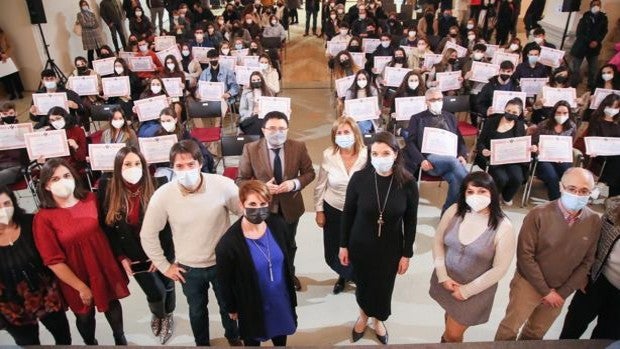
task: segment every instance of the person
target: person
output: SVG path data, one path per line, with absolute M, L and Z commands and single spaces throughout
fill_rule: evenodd
M 286 38 L 286 32 L 283 26 L 279 22 L 275 15 L 271 15 L 269 18 L 269 25 L 264 27 L 262 34 L 262 38 L 275 37 L 280 38 L 281 41 L 284 41 Z
M 400 85 L 397 89 L 392 98 L 389 99 L 390 103 L 390 115 L 392 119 L 396 119 L 396 98 L 424 96 L 426 89 L 421 75 L 411 71 L 406 73 Z M 408 121 L 400 122 L 402 121 L 395 121 L 394 126 L 397 127 L 406 129 L 408 125 Z M 392 128 L 388 127 L 388 130 L 392 130 Z
M 408 58 L 408 65 L 415 73 L 422 74 L 429 72 L 428 67 L 424 66 L 424 59 L 426 54 L 434 54 L 430 48 L 430 43 L 426 37 L 419 37 L 417 40 L 417 45 L 413 51 Z
M 539 63 L 541 48 L 537 43 L 530 43 L 525 46 L 522 52 L 523 61 L 515 68 L 513 75 L 515 79 L 520 81 L 521 78 L 548 78 L 551 74 L 551 67 L 546 66 Z
M 80 96 L 72 90 L 65 88 L 65 86 L 60 84 L 60 80 L 52 69 L 46 69 L 41 72 L 41 85 L 43 86 L 34 93 L 66 93 L 68 102 L 67 104 L 71 115 L 77 120 L 82 115 L 85 113 L 84 107 L 82 104 Z M 30 118 L 29 119 L 37 123 L 33 126 L 36 130 L 42 128 L 48 125 L 47 114 L 45 111 L 40 111 L 36 105 L 34 105 L 34 99 L 29 110 Z
M 514 64 L 510 61 L 505 61 L 500 63 L 500 67 L 499 74 L 489 79 L 489 81 L 481 90 L 476 99 L 476 103 L 474 106 L 475 112 L 484 117 L 490 117 L 491 115 L 504 112 L 501 110 L 497 111 L 492 109 L 493 101 L 493 94 L 495 90 L 506 91 L 521 91 L 519 80 L 513 77 L 514 69 Z
M 532 137 L 532 143 L 535 147 L 534 152 L 539 152 L 538 148 L 539 140 L 541 135 L 569 136 L 575 138 L 577 129 L 576 125 L 572 119 L 570 110 L 570 104 L 565 101 L 558 101 L 553 109 L 554 118 L 548 118 L 537 125 L 534 130 Z M 538 161 L 536 172 L 536 176 L 543 181 L 547 190 L 549 200 L 551 201 L 559 199 L 561 195 L 558 183 L 564 172 L 572 166 L 572 162 L 544 162 Z
M 67 141 L 69 147 L 70 155 L 64 158 L 67 162 L 70 165 L 80 173 L 84 172 L 86 165 L 86 158 L 88 154 L 88 147 L 84 130 L 78 125 L 72 115 L 67 112 L 63 107 L 52 107 L 48 113 L 48 118 L 49 122 L 46 128 L 53 130 L 65 130 Z
M 240 102 L 239 109 L 239 128 L 244 134 L 251 135 L 262 135 L 261 128 L 261 120 L 259 119 L 258 110 L 259 105 L 258 101 L 261 96 L 273 96 L 273 91 L 267 87 L 266 82 L 261 73 L 255 71 L 250 74 L 250 88 L 243 91 Z
M 354 81 L 346 92 L 344 100 L 351 100 L 361 98 L 377 96 L 378 112 L 380 114 L 380 104 L 378 96 L 379 94 L 377 88 L 371 84 L 371 78 L 367 71 L 362 69 L 355 73 Z M 373 133 L 376 129 L 375 124 L 373 120 L 365 120 L 363 121 L 358 121 L 358 125 L 362 134 L 368 134 Z M 343 116 L 348 116 L 352 117 L 355 115 L 346 115 L 346 111 L 343 110 Z
M 315 172 L 305 143 L 288 138 L 289 121 L 286 115 L 277 111 L 273 111 L 266 114 L 263 120 L 262 131 L 265 137 L 259 140 L 244 145 L 239 165 L 237 181 L 238 186 L 251 179 L 256 179 L 266 183 L 274 197 L 270 205 L 270 212 L 282 216 L 288 225 L 289 263 L 294 273 L 295 269 L 294 261 L 297 249 L 295 238 L 300 218 L 305 211 L 303 198 L 300 192 L 315 179 Z M 294 280 L 296 290 L 301 290 L 301 283 L 295 275 Z
M 553 117 L 552 112 L 553 107 L 545 106 L 546 104 L 542 94 L 537 94 L 534 102 L 532 106 L 532 112 L 530 118 L 531 121 L 535 123 L 539 123 L 544 120 Z M 557 88 L 570 88 L 571 73 L 567 66 L 561 66 L 553 70 L 548 83 L 547 86 Z M 578 98 L 574 101 L 570 101 L 571 103 L 582 104 L 584 98 Z
M 0 185 L 0 261 L 0 288 L 2 292 L 0 296 L 0 327 L 8 332 L 18 346 L 40 345 L 39 334 L 39 321 L 51 332 L 56 345 L 71 345 L 71 337 L 68 320 L 65 314 L 64 303 L 59 287 L 58 282 L 49 269 L 45 267 L 37 251 L 33 238 L 33 215 L 27 214 L 18 204 L 15 194 L 4 185 Z
M 596 74 L 598 67 L 598 57 L 601 51 L 601 45 L 608 31 L 608 19 L 606 14 L 601 11 L 601 0 L 592 0 L 588 11 L 584 13 L 577 26 L 575 43 L 570 50 L 570 55 L 573 57 L 572 66 L 573 75 L 572 86 L 577 86 L 581 81 L 581 68 L 584 58 L 588 60 L 588 88 L 592 88 L 595 82 Z
M 544 9 L 546 4 L 546 0 L 533 0 L 528 7 L 526 11 L 525 15 L 523 19 L 525 26 L 525 30 L 529 33 L 535 28 L 539 27 L 541 25 L 538 23 L 543 17 Z
M 460 186 L 464 178 L 467 174 L 465 167 L 467 154 L 467 150 L 463 138 L 458 129 L 455 115 L 449 112 L 442 110 L 443 106 L 443 94 L 439 89 L 431 88 L 426 91 L 425 95 L 427 110 L 412 116 L 407 129 L 408 137 L 406 140 L 406 147 L 407 165 L 411 172 L 415 172 L 419 169 L 428 173 L 433 176 L 440 176 L 449 183 L 447 196 L 442 209 L 442 213 L 456 201 Z M 454 134 L 458 137 L 456 153 L 456 157 L 433 154 L 425 154 L 421 153 L 424 130 L 427 127 L 431 127 L 444 129 Z
M 491 176 L 483 171 L 469 173 L 463 181 L 457 202 L 448 209 L 441 219 L 436 231 L 432 248 L 435 267 L 431 280 L 429 294 L 445 311 L 445 329 L 440 342 L 462 342 L 464 333 L 469 327 L 485 323 L 489 320 L 498 283 L 505 276 L 512 262 L 516 245 L 516 236 L 513 226 L 500 207 L 499 193 Z
M 80 10 L 77 14 L 76 22 L 81 26 L 82 30 L 81 38 L 82 38 L 83 49 L 87 51 L 89 65 L 92 65 L 92 61 L 94 60 L 94 54 L 96 49 L 99 54 L 99 49 L 106 44 L 100 24 L 100 21 L 90 7 L 89 2 L 85 0 L 79 1 Z
M 103 102 L 98 93 L 94 94 L 81 96 L 82 104 L 84 108 L 84 113 L 80 117 L 78 122 L 88 134 L 90 132 L 92 108 L 93 104 Z M 100 84 L 101 76 L 93 69 L 89 69 L 87 59 L 81 56 L 77 56 L 74 60 L 75 68 L 68 77 L 91 76 L 97 78 L 97 84 Z M 67 83 L 67 89 L 74 90 L 73 82 L 70 78 Z
M 151 19 L 155 24 L 156 20 L 158 25 L 160 36 L 164 32 L 163 25 L 163 16 L 166 0 L 147 0 L 147 6 L 150 10 Z
M 267 86 L 276 96 L 281 91 L 280 84 L 280 74 L 277 68 L 272 64 L 273 60 L 271 58 L 268 54 L 261 54 L 259 57 L 259 62 L 260 72 L 264 78 Z
M 25 149 L 12 149 L 8 150 L 0 151 L 0 186 L 5 185 L 10 185 L 18 182 L 23 178 L 22 169 L 28 162 L 27 153 Z M 0 108 L 0 125 L 10 125 L 18 123 L 15 104 L 11 102 L 4 102 Z
M 439 42 L 439 43 L 436 50 L 437 53 L 442 53 L 448 42 L 461 46 L 466 46 L 466 41 L 462 41 L 460 36 L 459 35 L 459 27 L 456 25 L 452 25 L 449 29 L 446 36 L 441 38 L 443 39 Z
M 517 5 L 513 0 L 506 0 L 497 3 L 499 3 L 497 7 L 496 42 L 497 45 L 503 45 L 508 42 L 509 35 L 513 29 L 515 23 L 518 18 L 519 12 Z
M 543 27 L 538 27 L 532 30 L 533 41 L 526 44 L 523 48 L 523 54 L 531 50 L 530 46 L 531 47 L 535 47 L 535 46 L 551 48 L 552 49 L 556 49 L 556 45 L 551 43 L 546 40 L 546 33 Z
M 297 303 L 294 285 L 294 275 L 288 258 L 287 225 L 281 217 L 269 214 L 269 205 L 273 196 L 266 184 L 256 179 L 244 183 L 239 190 L 240 207 L 244 213 L 242 217 L 230 227 L 216 246 L 217 279 L 221 286 L 223 296 L 228 308 L 230 318 L 239 322 L 239 330 L 245 346 L 259 346 L 262 341 L 271 340 L 274 346 L 286 346 L 287 336 L 293 334 L 297 327 L 297 316 L 295 310 Z
M 433 65 L 433 66 L 428 76 L 427 87 L 435 87 L 439 86 L 439 82 L 437 79 L 437 73 L 449 72 L 454 71 L 458 71 L 462 70 L 462 61 L 458 59 L 458 55 L 456 50 L 452 48 L 447 48 L 444 52 L 441 61 Z M 453 96 L 458 94 L 459 90 L 455 90 L 447 91 L 446 94 Z M 461 83 L 464 79 L 460 76 L 458 78 Z
M 174 281 L 166 277 L 156 269 L 144 252 L 140 243 L 139 234 L 145 210 L 152 195 L 155 190 L 155 181 L 151 176 L 146 162 L 142 154 L 133 146 L 128 146 L 120 149 L 114 158 L 114 170 L 110 176 L 102 176 L 99 185 L 98 195 L 99 205 L 102 209 L 103 228 L 109 240 L 114 255 L 121 263 L 127 275 L 132 275 L 146 296 L 152 315 L 150 325 L 152 331 L 155 336 L 159 336 L 160 343 L 164 345 L 172 335 L 174 322 L 173 313 L 176 304 L 175 299 Z M 160 233 L 159 238 L 166 257 L 168 261 L 174 261 L 174 252 L 170 229 L 167 225 Z
M 123 22 L 124 21 L 122 8 L 121 8 L 116 0 L 102 0 L 100 4 L 100 16 L 109 28 L 111 35 L 113 44 L 117 53 L 126 47 L 126 39 Z M 119 38 L 121 46 L 118 44 Z
M 457 27 L 457 37 L 458 35 L 458 23 L 457 18 L 452 15 L 452 8 L 449 6 L 442 8 L 441 15 L 436 18 L 433 24 L 433 28 L 437 28 L 437 35 L 441 38 L 445 38 L 450 32 L 452 27 Z
M 19 99 L 23 98 L 24 87 L 18 71 L 0 78 L 0 82 L 4 84 L 6 92 L 9 94 L 9 100 Z M 1 27 L 0 30 L 0 59 L 1 63 L 6 63 L 8 59 L 12 59 L 13 47 L 7 35 Z
M 337 13 L 336 9 L 328 9 L 329 15 L 322 24 L 322 29 L 325 35 L 326 41 L 330 41 L 339 34 L 339 28 L 344 28 L 341 26 L 345 23 L 338 19 Z M 344 34 L 340 34 L 343 38 L 348 35 L 348 24 L 345 28 Z M 325 5 L 323 13 L 325 15 Z
M 388 344 L 389 336 L 384 323 L 391 313 L 391 301 L 396 275 L 403 275 L 409 267 L 409 261 L 413 254 L 413 245 L 416 233 L 417 211 L 419 195 L 413 177 L 404 167 L 404 159 L 395 137 L 386 131 L 374 134 L 365 169 L 353 174 L 347 187 L 341 223 L 341 231 L 339 257 L 341 265 L 353 267 L 356 286 L 356 298 L 359 309 L 359 316 L 352 330 L 352 341 L 355 342 L 364 336 L 369 318 L 373 318 L 376 337 L 383 344 Z
M 594 185 L 593 173 L 581 168 L 570 168 L 564 174 L 560 182 L 562 193 L 560 199 L 532 208 L 525 217 L 518 236 L 516 273 L 510 284 L 509 302 L 504 319 L 500 323 L 495 336 L 495 341 L 522 340 L 541 340 L 560 313 L 565 301 L 573 292 L 586 284 L 587 276 L 593 261 L 600 231 L 600 217 L 586 205 Z
M 318 13 L 320 9 L 320 0 L 306 0 L 305 2 L 306 20 L 305 31 L 303 36 L 309 36 L 310 21 L 312 17 L 312 35 L 319 36 L 317 32 L 317 19 Z
M 145 71 L 137 72 L 136 74 L 139 78 L 144 80 L 151 79 L 156 76 L 163 70 L 163 66 L 159 59 L 155 53 L 150 47 L 149 41 L 146 39 L 140 39 L 138 43 L 138 52 L 136 52 L 136 56 L 141 57 L 151 57 L 152 61 L 155 66 L 153 71 Z
M 127 96 L 113 97 L 103 97 L 107 99 L 107 103 L 114 104 L 119 104 L 126 116 L 132 116 L 133 101 L 139 99 L 144 89 L 144 87 L 139 77 L 129 69 L 125 60 L 121 58 L 117 58 L 114 62 L 114 72 L 111 77 L 119 77 L 128 76 L 130 83 L 130 92 Z
M 484 169 L 488 167 L 488 171 L 497 186 L 497 190 L 501 195 L 502 203 L 507 206 L 512 206 L 512 201 L 517 192 L 525 180 L 524 169 L 524 164 L 520 163 L 509 163 L 498 165 L 489 165 L 488 159 L 492 156 L 491 147 L 492 140 L 511 138 L 518 137 L 523 137 L 526 133 L 525 122 L 523 118 L 523 101 L 519 98 L 515 98 L 508 101 L 505 107 L 504 114 L 495 116 L 487 120 L 484 125 L 476 143 L 478 163 L 480 167 Z
M 595 85 L 591 91 L 593 94 L 597 88 L 617 90 L 620 90 L 620 73 L 614 64 L 605 64 L 600 68 L 598 73 L 596 77 Z
M 617 328 L 620 323 L 620 314 L 617 310 L 620 303 L 620 284 L 618 277 L 620 270 L 618 260 L 620 256 L 619 242 L 620 232 L 620 196 L 609 197 L 605 202 L 605 211 L 601 221 L 601 231 L 597 246 L 596 256 L 588 280 L 588 284 L 584 289 L 577 290 L 569 307 L 564 322 L 560 339 L 579 339 L 591 322 L 596 318 L 597 322 L 590 339 L 607 339 L 620 340 L 620 333 Z
M 131 35 L 133 35 L 140 41 L 144 40 L 150 43 L 154 42 L 154 33 L 155 29 L 152 23 L 149 18 L 145 16 L 142 8 L 143 7 L 139 6 L 134 9 L 134 16 L 129 18 L 129 27 Z
M 435 10 L 432 5 L 428 6 L 424 9 L 424 14 L 422 18 L 418 22 L 417 29 L 419 36 L 428 38 L 429 37 L 438 35 L 438 22 L 435 18 Z
M 615 94 L 611 94 L 604 98 L 597 109 L 592 114 L 590 124 L 588 128 L 587 135 L 593 137 L 607 137 L 620 138 L 620 96 Z M 620 195 L 620 176 L 617 174 L 620 173 L 620 155 L 600 157 L 593 154 L 591 155 L 594 159 L 592 166 L 602 167 L 601 163 L 605 160 L 605 165 L 600 176 L 600 180 L 606 183 L 609 187 L 609 197 L 613 196 Z
M 101 139 L 103 143 L 125 143 L 127 146 L 138 147 L 138 140 L 135 132 L 129 125 L 122 108 L 118 107 L 112 110 L 109 120 L 109 126 L 107 129 L 103 130 Z
M 185 100 L 186 89 L 187 83 L 186 76 L 181 66 L 174 55 L 170 54 L 165 57 L 164 62 L 164 66 L 162 70 L 159 75 L 160 78 L 165 79 L 173 78 L 180 79 L 179 83 L 180 83 L 181 92 L 181 96 L 171 97 L 170 99 L 175 110 L 178 115 L 183 114 L 183 107 Z
M 205 39 L 205 30 L 203 26 L 199 25 L 194 27 L 194 38 L 188 43 L 191 48 L 195 47 L 212 48 L 216 47 L 215 43 L 211 41 L 211 38 L 207 37 Z
M 152 195 L 145 213 L 140 232 L 140 240 L 145 253 L 157 269 L 167 277 L 182 284 L 182 288 L 189 305 L 189 318 L 196 345 L 210 345 L 209 316 L 207 306 L 209 285 L 213 286 L 219 307 L 222 323 L 225 329 L 225 336 L 231 345 L 241 345 L 236 323 L 229 318 L 216 277 L 216 265 L 215 246 L 230 225 L 228 213 L 242 214 L 238 199 L 238 190 L 233 181 L 223 176 L 199 172 L 202 166 L 203 158 L 198 144 L 192 140 L 182 140 L 171 147 L 170 154 L 170 162 L 175 173 L 175 179 L 163 185 Z M 168 222 L 172 233 L 175 261 L 171 263 L 164 254 L 159 235 Z
M 314 191 L 314 202 L 316 211 L 315 220 L 318 226 L 323 228 L 323 235 L 324 257 L 327 265 L 340 276 L 333 287 L 333 293 L 338 294 L 345 289 L 346 283 L 353 280 L 353 272 L 351 267 L 341 265 L 338 257 L 340 242 L 341 221 L 344 207 L 344 202 L 347 186 L 354 173 L 364 168 L 367 163 L 367 149 L 363 142 L 361 132 L 353 119 L 346 117 L 338 119 L 333 123 L 331 133 L 331 146 L 324 150 L 316 185 Z
M 208 68 L 204 68 L 200 76 L 199 81 L 216 82 L 222 82 L 224 85 L 224 93 L 222 96 L 222 115 L 226 115 L 227 103 L 233 103 L 239 93 L 240 89 L 233 71 L 219 64 L 219 53 L 214 49 L 208 51 L 207 58 L 209 60 L 209 64 Z
M 40 173 L 40 179 L 37 189 L 41 207 L 34 219 L 34 241 L 44 263 L 56 276 L 60 281 L 60 286 L 64 299 L 76 317 L 76 325 L 85 345 L 97 345 L 95 334 L 95 308 L 100 312 L 104 312 L 112 331 L 115 345 L 127 345 L 123 329 L 122 309 L 119 300 L 130 295 L 127 286 L 128 280 L 117 263 L 104 233 L 101 229 L 96 197 L 83 189 L 77 173 L 68 163 L 61 159 L 54 158 L 47 161 L 43 166 Z

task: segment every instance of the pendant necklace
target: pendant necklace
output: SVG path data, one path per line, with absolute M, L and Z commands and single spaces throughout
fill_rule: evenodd
M 376 171 L 374 174 L 375 178 L 375 186 L 377 199 L 377 203 L 379 211 L 379 217 L 377 221 L 378 227 L 378 237 L 381 237 L 382 227 L 385 222 L 383 219 L 383 214 L 386 208 L 388 198 L 391 191 L 392 184 L 393 182 L 394 176 L 392 176 L 383 205 L 384 206 L 381 206 L 379 193 Z
M 264 252 L 262 248 L 258 245 L 254 239 L 250 239 L 256 247 L 259 250 L 266 260 L 268 264 L 269 273 L 271 282 L 274 282 L 273 271 L 269 241 L 269 235 L 267 235 L 266 243 L 267 247 L 267 253 Z M 265 233 L 268 234 L 268 231 Z

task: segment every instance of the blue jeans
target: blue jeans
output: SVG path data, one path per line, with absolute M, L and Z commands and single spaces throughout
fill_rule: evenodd
M 373 128 L 374 128 L 373 124 L 371 120 L 364 120 L 366 121 L 361 121 L 357 122 L 358 125 L 362 134 L 369 134 L 373 132 Z
M 581 82 L 582 78 L 581 77 L 580 69 L 584 59 L 586 59 L 588 64 L 588 88 L 594 87 L 596 80 L 596 76 L 598 72 L 598 54 L 597 56 L 577 58 L 578 57 L 573 57 L 573 62 L 572 60 L 573 65 L 572 69 L 573 73 L 573 85 L 576 85 Z
M 427 172 L 433 176 L 439 176 L 448 182 L 448 191 L 446 199 L 442 209 L 442 213 L 449 207 L 456 202 L 459 192 L 461 184 L 467 173 L 466 168 L 461 164 L 457 158 L 433 154 L 429 154 L 426 158 L 433 165 L 433 169 Z
M 186 282 L 182 284 L 183 292 L 188 300 L 190 322 L 197 346 L 210 346 L 208 303 L 208 294 L 209 284 L 213 285 L 214 292 L 219 306 L 222 323 L 225 330 L 225 337 L 230 340 L 239 339 L 239 330 L 236 322 L 230 319 L 223 303 L 216 277 L 216 266 L 205 268 L 196 268 L 180 265 L 186 272 L 184 275 Z
M 547 189 L 548 193 L 548 197 L 550 201 L 552 201 L 560 198 L 561 195 L 560 190 L 559 183 L 563 174 L 568 168 L 572 167 L 572 163 L 568 162 L 566 163 L 544 162 L 538 162 L 537 166 L 536 175 L 539 179 L 543 181 Z

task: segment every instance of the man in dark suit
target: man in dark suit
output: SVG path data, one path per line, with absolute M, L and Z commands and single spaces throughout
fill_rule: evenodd
M 287 138 L 288 126 L 288 119 L 284 113 L 274 111 L 266 114 L 262 130 L 265 137 L 259 140 L 245 145 L 239 165 L 237 184 L 241 185 L 245 181 L 255 179 L 266 183 L 273 196 L 270 208 L 272 213 L 281 215 L 287 223 L 289 230 L 289 263 L 292 267 L 294 272 L 294 260 L 297 248 L 295 238 L 298 223 L 305 210 L 302 196 L 299 192 L 315 179 L 315 172 L 308 152 L 304 143 Z M 300 291 L 301 287 L 299 280 L 295 277 L 295 289 Z
M 305 4 L 306 18 L 306 23 L 304 36 L 309 36 L 310 17 L 312 17 L 312 34 L 318 36 L 316 31 L 317 27 L 317 19 L 318 13 L 320 9 L 320 0 L 306 0 Z

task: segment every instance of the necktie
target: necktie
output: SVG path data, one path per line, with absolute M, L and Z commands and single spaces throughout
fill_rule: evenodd
M 278 184 L 282 183 L 282 164 L 281 159 L 279 154 L 281 149 L 282 148 L 278 148 L 274 149 L 271 150 L 273 150 L 275 154 L 273 166 L 273 172 L 276 184 Z

